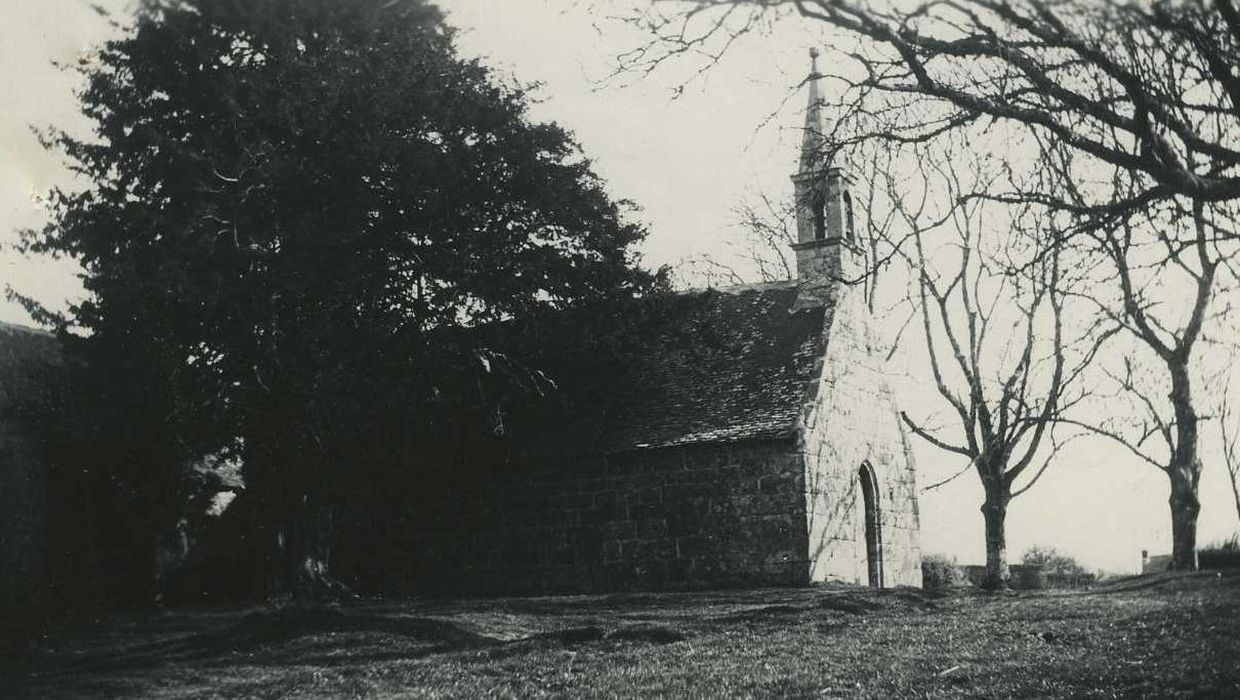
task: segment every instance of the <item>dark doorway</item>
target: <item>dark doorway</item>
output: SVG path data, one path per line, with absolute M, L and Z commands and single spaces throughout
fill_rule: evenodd
M 873 471 L 869 464 L 863 464 L 859 471 L 859 475 L 864 505 L 866 555 L 869 585 L 873 587 L 883 587 L 882 551 L 881 524 L 879 506 L 879 493 L 877 481 Z

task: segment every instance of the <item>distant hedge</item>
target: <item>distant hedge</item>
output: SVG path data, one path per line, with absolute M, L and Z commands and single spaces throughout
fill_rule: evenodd
M 1230 539 L 1210 545 L 1198 551 L 1198 564 L 1200 569 L 1211 569 L 1240 568 L 1240 536 L 1234 534 Z
M 1009 565 L 1009 587 L 1018 590 L 1028 590 L 1082 588 L 1088 587 L 1098 582 L 1097 574 L 1085 570 L 1074 563 L 1072 568 L 1048 566 L 1042 563 L 1016 563 Z M 924 555 L 922 563 L 923 587 L 929 590 L 959 587 L 981 587 L 985 574 L 985 567 L 981 565 L 961 565 L 953 558 L 938 554 Z

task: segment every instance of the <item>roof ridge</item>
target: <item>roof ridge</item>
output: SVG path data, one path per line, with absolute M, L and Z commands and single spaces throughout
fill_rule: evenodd
M 711 292 L 716 292 L 726 294 L 738 294 L 749 291 L 767 291 L 800 287 L 801 281 L 796 279 L 788 279 L 786 280 L 770 281 L 750 283 L 741 283 L 723 286 L 693 287 L 681 290 L 675 290 L 673 294 L 697 294 Z

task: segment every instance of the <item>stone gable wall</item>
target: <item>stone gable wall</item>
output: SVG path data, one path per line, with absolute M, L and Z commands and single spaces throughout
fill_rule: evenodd
M 404 517 L 407 527 L 386 528 L 387 547 L 406 554 L 383 557 L 386 562 L 410 561 L 409 567 L 387 567 L 385 590 L 460 593 L 539 593 L 644 589 L 680 589 L 743 585 L 793 585 L 807 582 L 803 471 L 793 439 L 786 440 L 639 450 L 605 457 L 571 460 L 557 466 L 495 478 L 479 489 L 459 491 L 414 505 Z
M 918 505 L 914 463 L 890 392 L 883 360 L 875 351 L 862 290 L 858 285 L 839 284 L 831 292 L 836 295 L 835 310 L 827 330 L 827 343 L 820 381 L 805 410 L 802 429 L 802 447 L 806 469 L 806 509 L 809 544 L 809 579 L 816 582 L 829 580 L 868 584 L 868 571 L 863 498 L 859 476 L 862 465 L 868 463 L 877 480 L 884 586 L 921 585 Z

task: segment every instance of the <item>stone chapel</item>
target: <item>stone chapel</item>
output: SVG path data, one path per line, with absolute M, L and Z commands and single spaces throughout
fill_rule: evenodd
M 867 212 L 854 210 L 846 166 L 822 161 L 824 127 L 817 65 L 808 78 L 808 109 L 798 168 L 792 178 L 797 204 L 796 278 L 787 282 L 656 295 L 611 309 L 574 309 L 540 325 L 516 322 L 476 330 L 490 347 L 540 368 L 550 389 L 496 413 L 506 457 L 499 463 L 483 463 L 495 453 L 461 451 L 434 487 L 342 494 L 335 572 L 358 589 L 393 593 L 508 594 L 809 584 L 834 580 L 880 587 L 921 584 L 918 507 L 914 465 L 875 344 L 863 287 L 853 282 L 864 272 L 855 224 Z M 55 357 L 52 337 L 40 332 L 0 325 L 0 502 L 0 574 L 0 598 L 7 607 L 30 607 L 40 596 L 43 484 L 37 447 L 8 411 L 38 357 Z
M 645 299 L 605 320 L 623 329 L 621 350 L 604 352 L 575 340 L 581 318 L 567 314 L 558 332 L 523 333 L 518 323 L 493 339 L 508 352 L 538 358 L 558 387 L 549 397 L 509 410 L 503 420 L 506 437 L 520 456 L 519 464 L 418 500 L 406 519 L 417 527 L 386 526 L 358 537 L 407 557 L 385 556 L 383 589 L 502 593 L 698 588 L 740 585 L 800 585 L 831 580 L 881 587 L 921 584 L 918 506 L 914 464 L 875 343 L 862 285 L 854 283 L 863 273 L 856 223 L 847 168 L 823 160 L 824 120 L 815 54 L 799 168 L 792 178 L 797 205 L 796 279 L 778 283 L 684 292 Z

